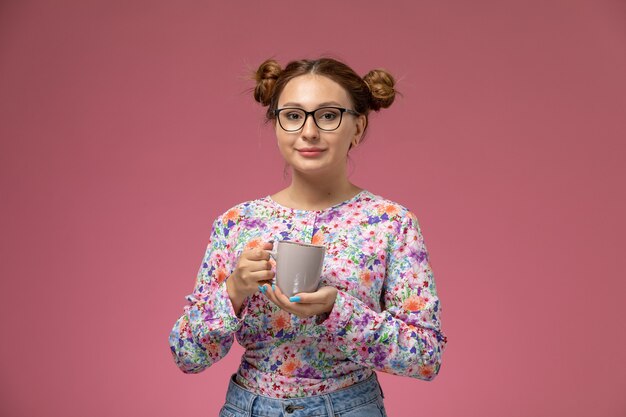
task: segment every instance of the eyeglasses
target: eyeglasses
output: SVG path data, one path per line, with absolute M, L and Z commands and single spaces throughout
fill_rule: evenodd
M 299 130 L 304 126 L 309 115 L 312 115 L 314 122 L 319 129 L 325 131 L 332 131 L 338 129 L 341 123 L 344 112 L 359 117 L 359 113 L 349 109 L 337 107 L 324 107 L 308 112 L 302 109 L 293 107 L 295 108 L 284 108 L 274 110 L 274 114 L 277 118 L 282 129 L 288 132 L 294 132 Z

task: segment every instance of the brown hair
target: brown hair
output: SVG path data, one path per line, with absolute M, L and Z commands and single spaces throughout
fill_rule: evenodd
M 316 74 L 325 76 L 336 82 L 344 88 L 352 100 L 353 110 L 367 117 L 371 110 L 377 111 L 390 106 L 394 101 L 396 92 L 394 88 L 395 80 L 385 69 L 374 69 L 361 78 L 353 69 L 341 62 L 331 58 L 321 58 L 314 60 L 299 60 L 290 62 L 283 70 L 274 59 L 269 59 L 261 64 L 254 75 L 257 84 L 254 90 L 254 99 L 264 106 L 268 106 L 266 117 L 268 121 L 275 118 L 274 112 L 277 107 L 279 97 L 287 83 L 294 78 L 306 74 Z

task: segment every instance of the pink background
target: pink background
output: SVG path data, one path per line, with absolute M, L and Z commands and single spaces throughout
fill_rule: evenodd
M 281 61 L 329 53 L 346 61 L 362 74 L 379 65 L 397 75 L 403 96 L 389 109 L 373 116 L 365 145 L 352 154 L 353 180 L 359 185 L 410 207 L 421 221 L 443 305 L 443 324 L 450 341 L 439 377 L 433 383 L 380 374 L 390 416 L 626 416 L 626 350 L 624 265 L 626 194 L 626 4 L 622 1 L 429 1 L 381 2 L 193 1 L 58 2 L 6 1 L 0 3 L 1 271 L 0 416 L 62 416 L 66 417 L 216 415 L 243 349 L 236 345 L 225 359 L 199 375 L 185 375 L 174 366 L 166 339 L 190 292 L 207 243 L 212 220 L 235 203 L 273 193 L 286 185 L 272 130 L 263 123 L 264 110 L 251 99 L 248 71 L 270 56 Z

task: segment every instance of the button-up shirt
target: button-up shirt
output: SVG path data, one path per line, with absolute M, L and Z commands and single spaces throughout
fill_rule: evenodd
M 256 393 L 276 398 L 289 398 L 324 394 L 366 379 L 375 370 L 427 380 L 433 379 L 439 371 L 446 338 L 441 330 L 440 319 L 441 307 L 423 236 L 416 216 L 403 206 L 363 190 L 351 199 L 323 210 L 301 210 L 284 207 L 268 196 L 239 204 L 219 216 L 213 224 L 209 243 L 200 267 L 192 294 L 188 295 L 183 315 L 177 320 L 169 336 L 171 351 L 176 364 L 185 373 L 201 372 L 226 355 L 235 339 L 246 349 L 235 379 L 239 384 Z M 246 248 L 258 246 L 270 240 L 289 240 L 326 246 L 326 254 L 322 271 L 321 285 L 335 286 L 338 291 L 332 311 L 326 316 L 301 319 L 279 308 L 259 291 L 244 300 L 239 316 L 235 314 L 225 283 L 235 267 L 240 254 Z

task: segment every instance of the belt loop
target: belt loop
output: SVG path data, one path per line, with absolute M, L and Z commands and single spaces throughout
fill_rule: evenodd
M 253 407 L 254 401 L 259 397 L 255 394 L 254 393 L 251 397 L 247 406 L 246 412 L 246 416 L 248 417 L 252 417 Z
M 382 385 L 381 385 L 379 380 L 378 379 L 376 372 L 374 370 L 373 374 L 374 372 L 376 382 L 379 388 L 380 393 L 382 398 L 384 399 L 385 397 L 382 389 Z
M 328 417 L 333 417 L 335 416 L 334 411 L 332 404 L 331 396 L 327 394 L 326 393 L 323 397 L 326 403 L 327 413 L 328 413 Z

